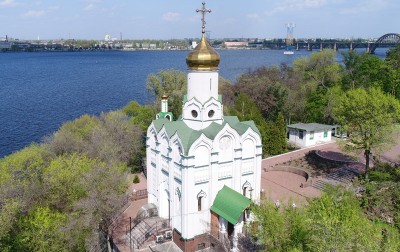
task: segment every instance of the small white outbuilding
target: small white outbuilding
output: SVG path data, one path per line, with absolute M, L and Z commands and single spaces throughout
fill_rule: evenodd
M 294 124 L 287 125 L 287 130 L 288 138 L 289 142 L 294 144 L 300 147 L 308 147 L 319 144 L 329 142 L 333 139 L 331 138 L 333 126 L 316 123 L 298 123 Z

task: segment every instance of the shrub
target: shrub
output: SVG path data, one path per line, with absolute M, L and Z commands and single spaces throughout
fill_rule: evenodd
M 369 179 L 372 181 L 382 182 L 385 181 L 390 181 L 392 180 L 392 176 L 389 173 L 377 171 L 370 171 L 369 174 Z
M 134 184 L 136 184 L 140 182 L 140 180 L 138 176 L 139 175 L 135 175 L 133 181 Z

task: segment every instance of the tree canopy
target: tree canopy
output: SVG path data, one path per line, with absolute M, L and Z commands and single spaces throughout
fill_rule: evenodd
M 350 148 L 348 149 L 359 150 L 363 150 L 366 158 L 366 175 L 368 170 L 370 156 L 373 150 L 378 152 L 387 146 L 392 142 L 395 125 L 400 119 L 400 103 L 393 96 L 385 94 L 379 89 L 375 88 L 371 88 L 367 90 L 358 87 L 358 89 L 350 90 L 344 94 L 334 108 L 335 114 L 338 121 L 342 126 L 344 130 L 348 132 L 348 138 L 350 143 L 346 145 Z

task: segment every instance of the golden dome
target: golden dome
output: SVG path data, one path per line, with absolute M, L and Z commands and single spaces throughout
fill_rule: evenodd
M 218 66 L 220 61 L 220 57 L 219 55 L 215 50 L 208 42 L 205 37 L 204 31 L 200 42 L 192 52 L 190 52 L 186 58 L 186 62 L 189 69 L 192 70 L 207 71 L 214 70 L 218 70 Z

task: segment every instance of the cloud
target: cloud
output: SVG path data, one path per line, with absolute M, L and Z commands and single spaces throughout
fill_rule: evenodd
M 50 6 L 46 9 L 38 10 L 30 10 L 22 14 L 21 16 L 25 18 L 39 18 L 44 16 L 49 13 L 53 12 L 59 9 L 61 7 L 57 6 Z
M 44 16 L 46 13 L 46 11 L 44 10 L 30 10 L 22 14 L 22 17 L 29 18 L 36 18 Z
M 385 0 L 368 0 L 363 2 L 355 5 L 350 5 L 350 7 L 348 8 L 343 8 L 340 12 L 340 14 L 347 15 L 358 15 L 366 13 L 375 12 L 383 9 L 387 7 L 389 3 Z
M 323 6 L 327 5 L 328 0 L 284 0 L 286 1 L 282 1 L 275 5 L 275 7 L 271 10 L 266 12 L 266 14 L 271 15 L 277 13 L 294 10 L 297 11 L 306 9 L 310 9 L 319 8 Z
M 262 22 L 263 20 L 259 14 L 257 13 L 249 13 L 248 15 L 247 13 L 247 18 L 255 21 Z
M 58 6 L 51 6 L 49 7 L 48 8 L 48 12 L 56 11 L 57 10 L 61 8 Z
M 88 4 L 84 9 L 86 11 L 91 11 L 96 9 L 96 6 L 92 3 Z
M 13 0 L 1 0 L 0 3 L 0 7 L 13 7 L 17 5 L 17 3 Z
M 178 21 L 180 16 L 180 14 L 179 13 L 169 12 L 164 14 L 163 13 L 162 17 L 164 21 L 171 22 Z

